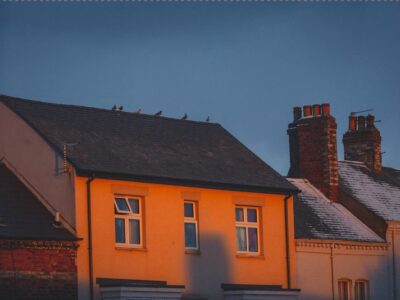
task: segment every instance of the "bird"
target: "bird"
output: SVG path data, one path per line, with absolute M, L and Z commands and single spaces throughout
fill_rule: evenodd
M 138 110 L 134 111 L 134 113 L 139 114 L 142 112 L 142 109 L 139 108 Z
M 153 115 L 156 116 L 158 117 L 161 116 L 162 112 L 162 110 L 161 110 L 155 114 Z
M 208 116 L 206 120 L 206 122 L 210 122 L 210 117 Z
M 186 113 L 181 119 L 182 120 L 187 120 L 188 117 Z
M 113 112 L 114 111 L 118 108 L 117 107 L 115 104 L 112 108 Z
M 121 111 L 123 111 L 123 106 L 119 106 L 118 110 Z

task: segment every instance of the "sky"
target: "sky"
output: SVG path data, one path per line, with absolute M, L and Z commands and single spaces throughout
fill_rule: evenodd
M 289 162 L 287 127 L 292 120 L 292 107 L 328 102 L 338 124 L 338 157 L 343 160 L 342 134 L 346 131 L 349 112 L 371 109 L 378 120 L 383 120 L 377 126 L 382 132 L 383 165 L 400 168 L 400 2 L 369 2 L 365 3 L 339 2 L 302 2 L 296 3 L 274 2 L 140 2 L 0 2 L 0 94 L 51 102 L 110 108 L 115 104 L 124 106 L 124 111 L 133 111 L 141 108 L 144 113 L 152 114 L 162 109 L 164 116 L 179 118 L 187 112 L 189 119 L 203 121 L 210 115 L 211 121 L 221 124 L 265 161 L 283 175 L 287 174 Z

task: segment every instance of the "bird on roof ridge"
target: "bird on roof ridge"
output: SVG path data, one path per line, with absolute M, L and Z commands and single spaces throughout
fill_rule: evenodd
M 113 104 L 112 111 L 114 111 L 118 108 L 116 107 L 118 106 L 114 105 Z
M 143 111 L 142 110 L 140 107 L 138 110 L 134 111 L 134 113 L 139 114 Z
M 206 120 L 206 122 L 210 122 L 210 116 L 208 116 Z
M 161 116 L 162 112 L 162 110 L 161 110 L 155 114 L 153 115 L 157 117 Z
M 188 116 L 186 113 L 185 114 L 181 119 L 182 120 L 187 120 Z

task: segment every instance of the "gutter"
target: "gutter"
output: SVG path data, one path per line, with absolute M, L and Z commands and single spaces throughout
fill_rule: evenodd
M 89 279 L 90 295 L 89 299 L 92 300 L 94 299 L 94 294 L 93 273 L 93 264 L 92 243 L 92 232 L 91 211 L 91 182 L 95 179 L 94 175 L 92 175 L 87 179 L 86 183 L 87 201 L 87 209 L 88 231 L 88 252 L 89 274 Z
M 336 299 L 335 298 L 334 276 L 334 255 L 333 251 L 335 247 L 335 243 L 331 243 L 330 246 L 330 258 L 331 276 L 331 284 L 332 296 L 332 300 Z
M 396 282 L 397 278 L 396 273 L 395 248 L 394 231 L 394 229 L 392 229 L 391 236 L 392 242 L 391 240 L 392 246 L 392 257 L 393 275 L 392 273 L 393 279 L 393 299 L 397 299 L 397 286 Z
M 291 273 L 290 264 L 289 241 L 288 222 L 288 207 L 287 203 L 288 199 L 293 195 L 289 194 L 284 197 L 284 211 L 285 231 L 285 245 L 286 263 L 286 267 L 287 285 L 287 289 L 291 289 Z

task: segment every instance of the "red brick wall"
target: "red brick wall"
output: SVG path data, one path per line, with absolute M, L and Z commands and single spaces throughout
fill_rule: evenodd
M 35 241 L 20 241 L 0 240 L 0 299 L 55 299 L 59 300 L 64 299 L 77 299 L 76 251 L 76 247 L 73 242 Z
M 290 147 L 290 162 L 291 164 L 288 176 L 296 178 L 306 178 L 329 198 L 332 200 L 337 200 L 338 192 L 338 169 L 337 152 L 336 131 L 337 127 L 335 118 L 329 114 L 329 110 L 321 114 L 321 110 L 318 110 L 319 115 L 313 115 L 305 116 L 301 118 L 301 109 L 294 113 L 300 113 L 300 115 L 295 117 L 294 123 L 289 124 L 288 132 Z

